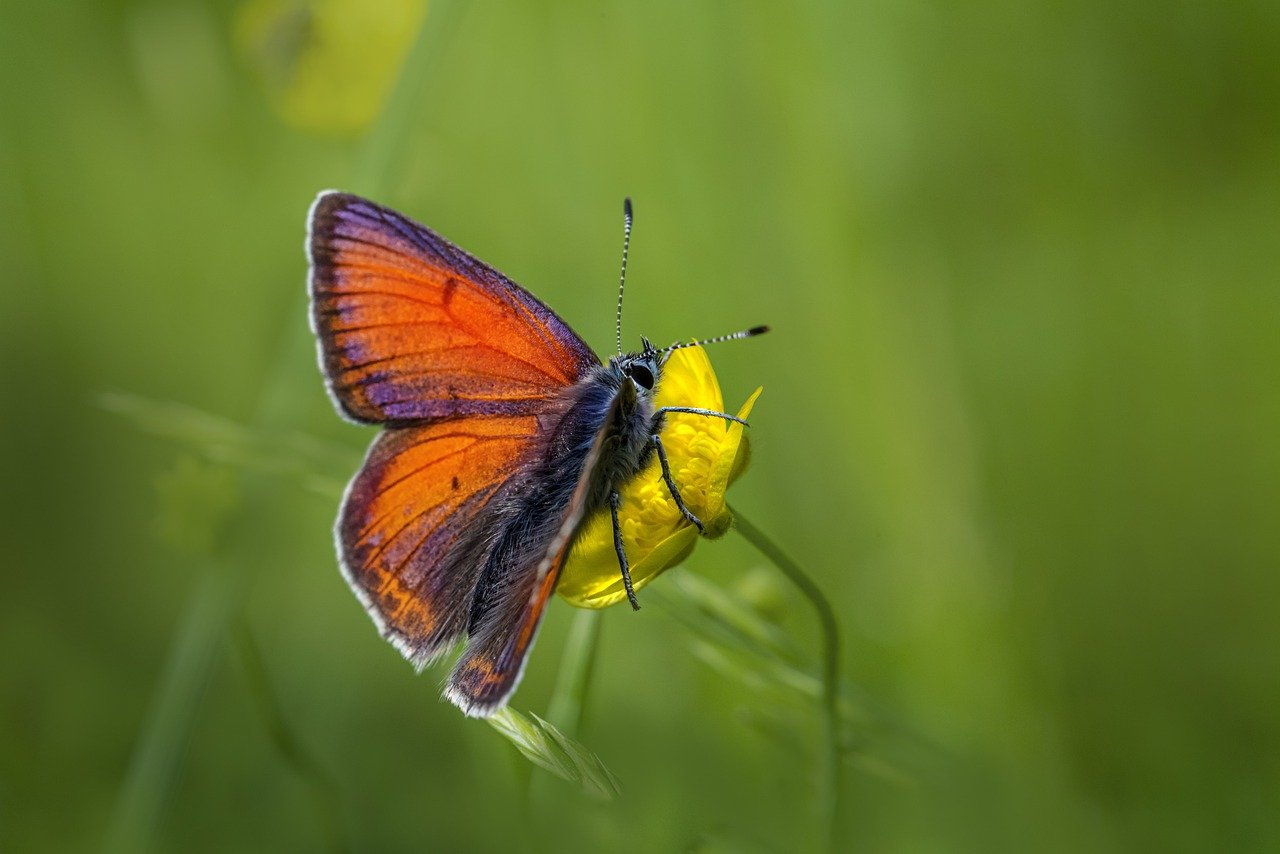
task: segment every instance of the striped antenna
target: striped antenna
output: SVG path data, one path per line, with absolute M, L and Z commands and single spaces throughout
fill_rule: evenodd
M 770 327 L 761 325 L 737 332 L 706 339 L 696 339 L 692 341 L 674 344 L 657 352 L 666 353 L 685 348 L 710 344 L 731 340 L 750 338 L 770 331 Z
M 623 356 L 621 342 L 622 338 L 621 331 L 623 295 L 624 291 L 628 251 L 633 219 L 633 212 L 631 200 L 628 196 L 624 201 L 624 242 L 619 289 L 616 313 L 616 338 L 618 355 Z

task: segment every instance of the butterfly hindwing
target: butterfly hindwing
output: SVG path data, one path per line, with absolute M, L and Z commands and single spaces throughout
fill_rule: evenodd
M 475 558 L 477 536 L 482 541 L 491 498 L 541 450 L 538 419 L 528 416 L 456 418 L 426 425 L 387 429 L 378 436 L 344 497 L 336 532 L 346 578 L 382 631 L 415 665 L 423 666 L 465 631 L 481 566 Z
M 321 361 L 330 390 L 343 413 L 356 420 L 378 424 L 474 415 L 508 416 L 540 412 L 548 398 L 572 383 L 599 360 L 581 339 L 548 307 L 500 273 L 419 224 L 373 202 L 348 194 L 327 191 L 319 196 L 310 211 L 308 244 L 313 325 L 318 336 Z
M 470 716 L 488 716 L 502 707 L 518 684 L 546 607 L 570 548 L 566 545 L 540 563 L 538 571 L 522 573 L 520 578 L 532 581 L 531 585 L 520 585 L 521 593 L 528 586 L 530 591 L 520 600 L 514 599 L 492 615 L 490 622 L 472 637 L 452 673 L 446 689 L 446 696 Z

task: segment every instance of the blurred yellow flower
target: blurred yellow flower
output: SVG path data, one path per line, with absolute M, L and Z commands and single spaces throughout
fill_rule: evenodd
M 378 115 L 425 16 L 427 0 L 367 0 L 358 4 L 341 0 L 244 0 L 237 9 L 233 38 L 240 53 L 254 65 L 265 84 L 274 110 L 291 126 L 309 131 L 342 135 L 360 133 Z
M 718 418 L 685 413 L 669 413 L 661 436 L 675 482 L 687 507 L 704 525 L 703 535 L 712 538 L 723 536 L 733 521 L 725 502 L 726 488 L 742 474 L 749 460 L 749 446 L 743 425 Z M 638 590 L 664 570 L 681 562 L 693 550 L 699 531 L 682 515 L 662 478 L 656 453 L 645 471 L 621 491 L 620 525 L 634 588 Z M 556 591 L 572 605 L 587 608 L 602 608 L 627 599 L 614 546 L 610 514 L 604 511 L 588 521 L 561 574 Z M 656 397 L 656 406 L 683 406 L 725 411 L 720 387 L 703 347 L 690 347 L 674 351 L 664 366 Z M 762 389 L 758 387 L 736 414 L 746 419 Z

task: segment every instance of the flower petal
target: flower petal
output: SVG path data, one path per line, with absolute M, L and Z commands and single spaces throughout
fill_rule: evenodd
M 662 376 L 655 399 L 656 406 L 692 406 L 723 411 L 723 399 L 718 381 L 703 347 L 685 347 L 672 352 L 663 367 Z
M 611 549 L 612 572 L 580 571 L 563 573 L 555 591 L 573 606 L 588 608 L 603 608 L 621 601 L 627 597 L 616 555 Z M 690 525 L 677 530 L 629 568 L 634 590 L 639 590 L 663 571 L 683 561 L 692 550 L 697 540 L 697 530 Z M 585 570 L 589 568 L 579 565 L 576 569 Z M 606 524 L 611 525 L 606 514 Z
M 715 540 L 727 533 L 732 524 L 732 517 L 725 502 L 725 494 L 740 456 L 745 467 L 749 451 L 743 449 L 750 447 L 743 424 L 719 420 L 724 432 L 715 453 L 711 456 L 711 467 L 705 479 L 705 498 L 703 506 L 693 512 L 700 513 L 703 526 L 702 535 Z M 739 417 L 746 419 L 762 389 L 757 389 L 740 410 Z
M 750 460 L 750 443 L 747 435 L 740 425 L 732 425 L 739 428 L 739 434 L 742 438 L 734 455 L 727 479 L 726 486 L 733 483 L 745 472 Z M 763 387 L 758 387 L 744 404 L 737 414 L 739 418 L 747 419 L 762 391 Z

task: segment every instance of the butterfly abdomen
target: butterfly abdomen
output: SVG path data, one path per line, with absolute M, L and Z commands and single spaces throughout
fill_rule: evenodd
M 492 500 L 468 539 L 488 541 L 490 547 L 484 559 L 472 604 L 468 630 L 472 635 L 503 597 L 512 567 L 525 566 L 530 559 L 540 559 L 545 553 L 576 487 L 583 476 L 595 439 L 612 407 L 617 391 L 595 380 L 591 371 L 584 380 L 567 391 L 562 401 L 563 410 L 539 457 L 531 461 L 523 472 L 512 478 Z M 587 516 L 602 504 L 589 493 L 585 510 Z
M 574 503 L 574 494 L 587 478 L 580 519 L 582 523 L 605 508 L 611 494 L 641 469 L 648 458 L 652 405 L 614 365 L 593 368 L 565 394 L 563 414 L 549 436 L 540 458 L 515 477 L 494 497 L 467 539 L 489 543 L 473 597 L 467 626 L 468 648 L 451 677 L 447 694 L 470 714 L 488 714 L 513 688 L 541 615 L 515 632 L 512 619 L 530 613 L 524 603 L 547 596 L 554 587 L 564 554 L 571 548 L 573 535 L 566 541 L 559 540 L 566 507 Z M 528 575 L 517 569 L 551 559 L 548 575 L 530 589 Z

